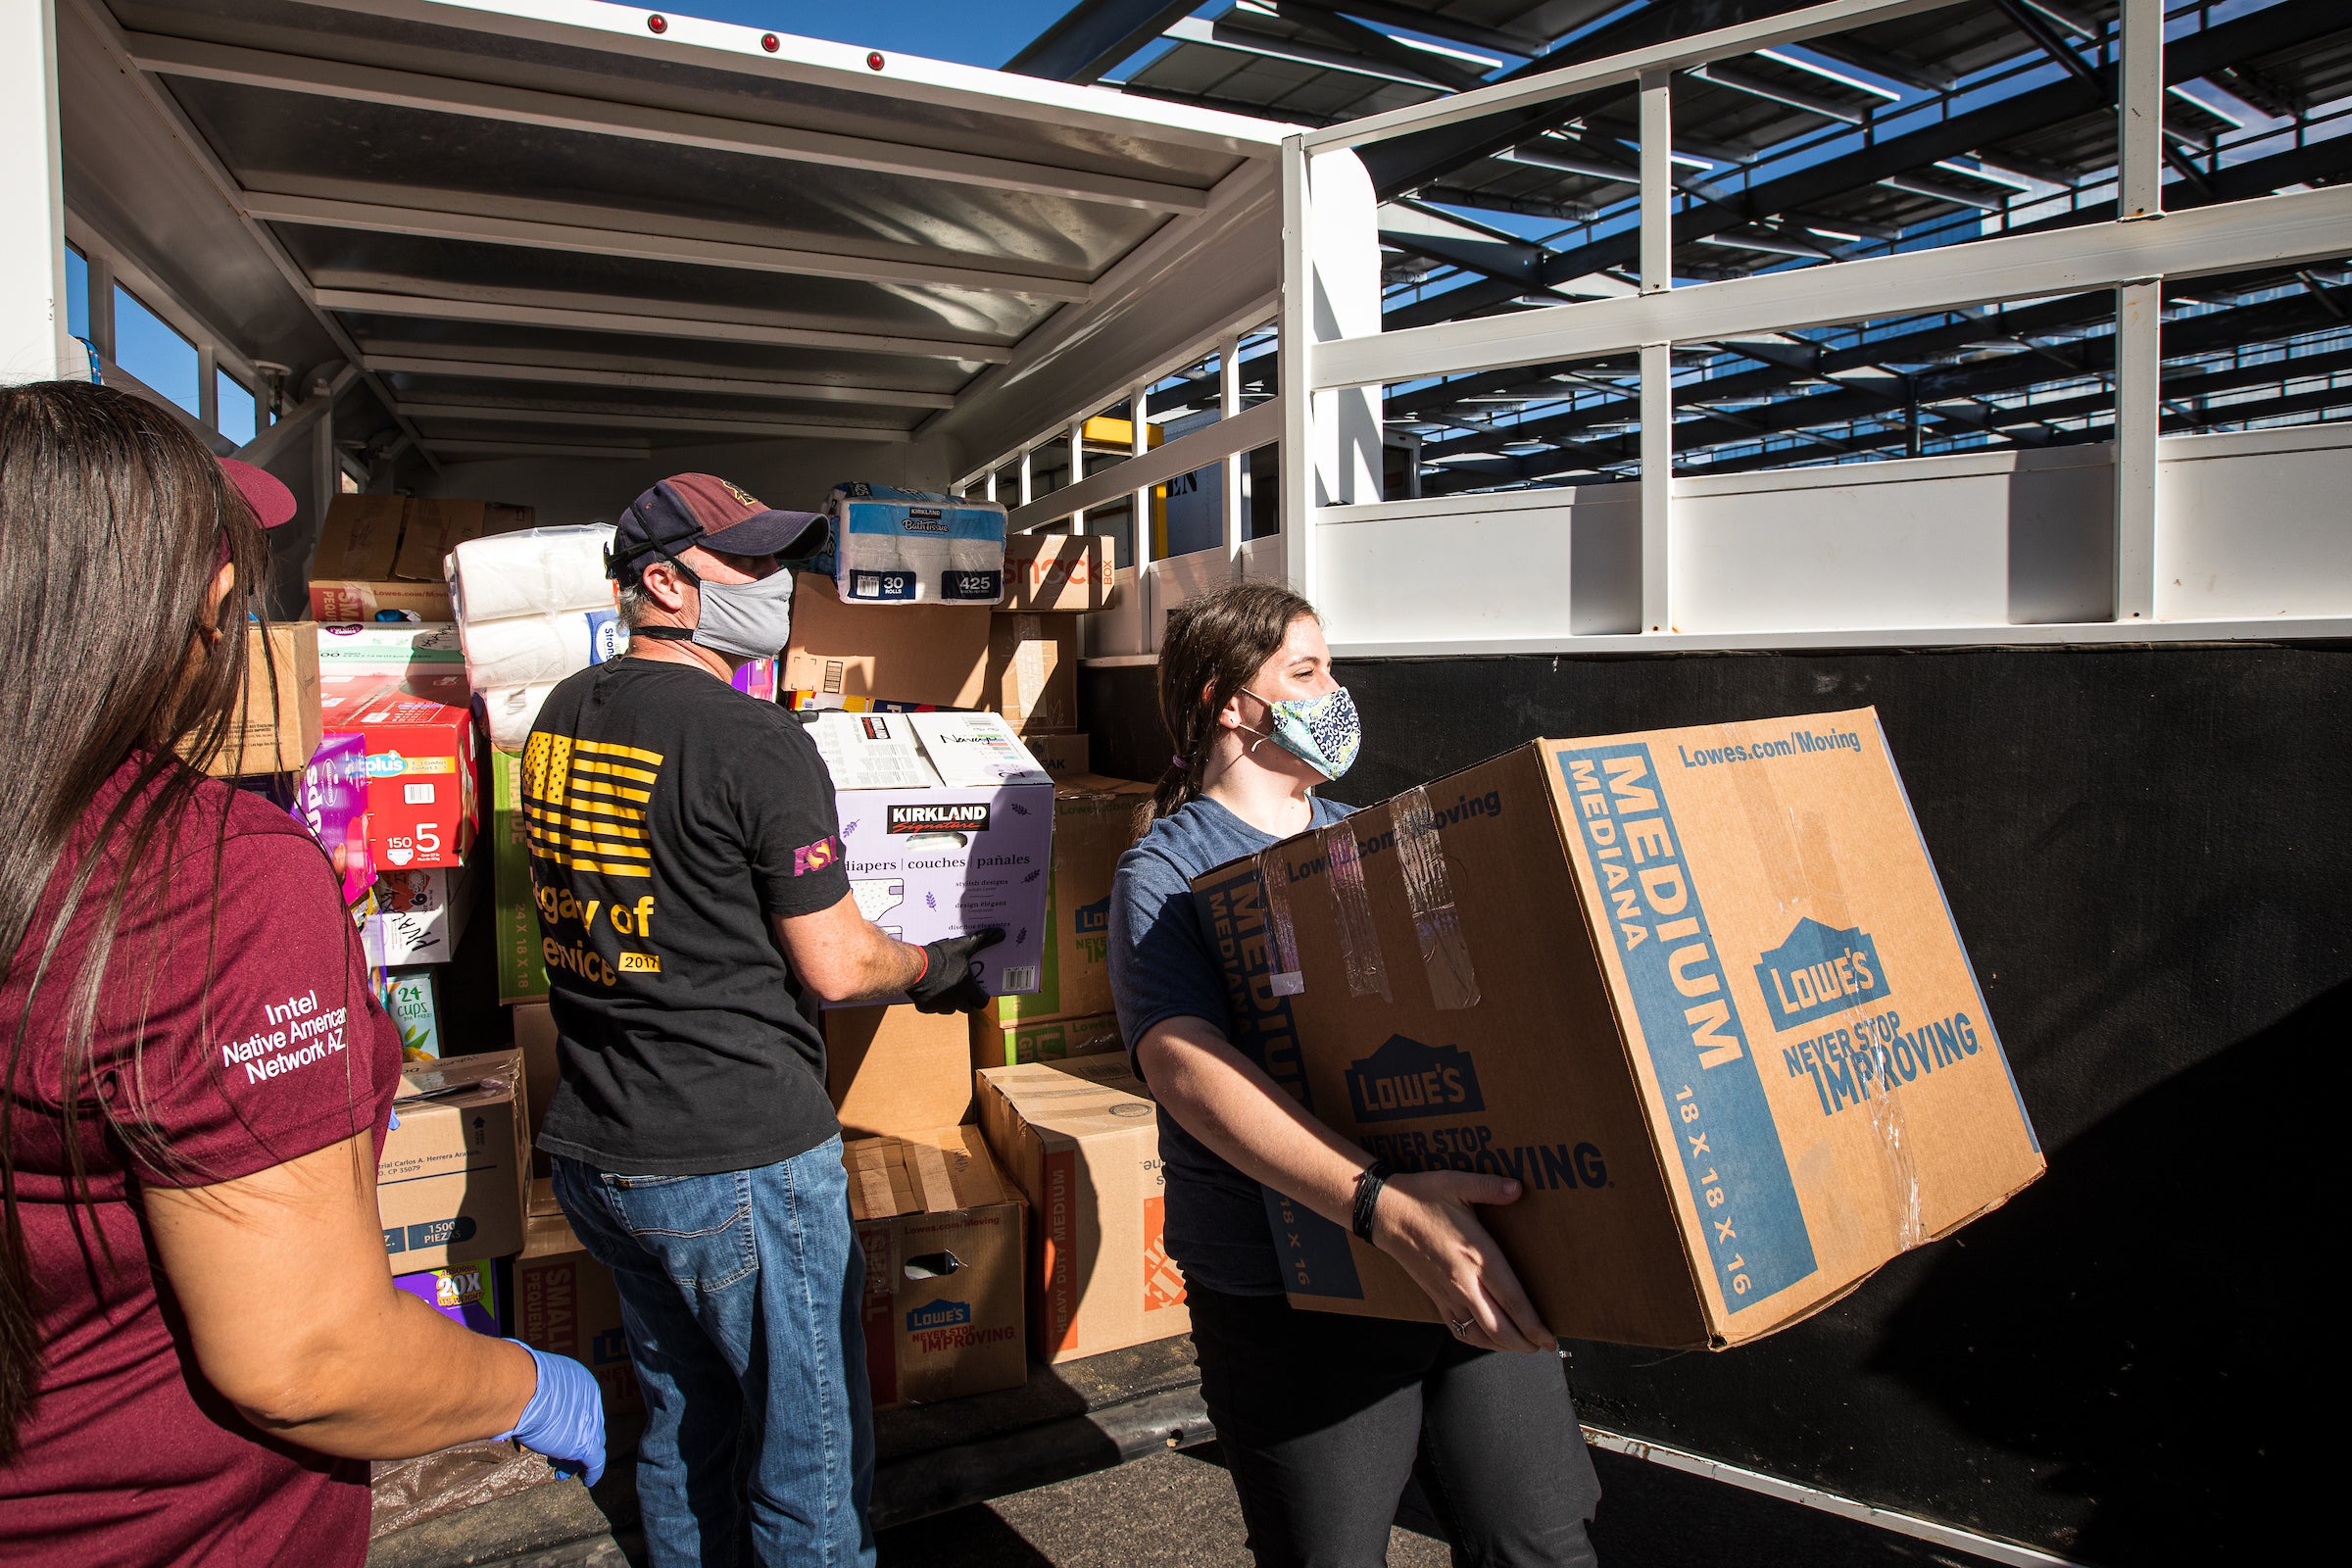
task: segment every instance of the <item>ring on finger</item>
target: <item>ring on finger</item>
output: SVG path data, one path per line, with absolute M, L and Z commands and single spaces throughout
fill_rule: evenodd
M 1458 1322 L 1449 1322 L 1447 1326 L 1455 1337 L 1466 1339 L 1476 1319 L 1465 1319 Z

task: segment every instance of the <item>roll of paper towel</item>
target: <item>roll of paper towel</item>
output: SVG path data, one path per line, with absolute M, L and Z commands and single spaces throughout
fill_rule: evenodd
M 467 540 L 458 545 L 444 564 L 460 622 L 472 623 L 569 611 L 608 608 L 614 604 L 614 586 L 606 569 L 605 557 L 615 532 L 610 525 L 598 524 L 533 529 Z
M 610 608 L 468 622 L 462 629 L 468 683 L 477 691 L 557 681 L 573 672 L 615 656 L 625 644 L 625 630 L 618 624 L 617 612 Z
M 477 693 L 482 703 L 492 745 L 505 750 L 518 750 L 524 746 L 541 706 L 554 688 L 553 681 L 484 690 L 477 687 Z

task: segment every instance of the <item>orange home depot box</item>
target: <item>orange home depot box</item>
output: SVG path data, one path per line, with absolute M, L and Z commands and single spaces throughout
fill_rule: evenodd
M 562 1213 L 550 1205 L 546 1213 L 535 1208 L 526 1223 L 523 1250 L 513 1265 L 512 1307 L 515 1337 L 540 1349 L 572 1357 L 587 1366 L 600 1385 L 608 1417 L 642 1412 L 643 1401 L 622 1324 L 617 1291 L 612 1271 L 585 1252 Z
M 1947 1234 L 2037 1178 L 2045 1165 L 1872 709 L 1848 712 L 1572 741 L 1541 740 L 1195 880 L 1196 899 L 1236 995 L 1250 999 L 1235 1042 L 1317 1115 L 1403 1171 L 1446 1167 L 1513 1176 L 1525 1196 L 1483 1214 L 1556 1334 L 1661 1347 L 1726 1347 L 1773 1332 L 1831 1302 L 1899 1252 Z M 1436 1316 L 1401 1269 L 1344 1231 L 1268 1194 L 1269 1218 L 1296 1305 L 1391 1317 Z
M 1023 1203 L 999 1174 L 974 1127 L 952 1126 L 910 1136 L 855 1140 L 844 1145 L 852 1208 L 866 1264 L 862 1310 L 872 1400 L 878 1409 L 1021 1386 L 1027 1370 L 1023 1324 Z
M 846 1138 L 911 1136 L 966 1121 L 972 1109 L 973 1092 L 968 1020 L 962 1013 L 927 1014 L 906 1004 L 884 1006 L 830 1008 L 822 1012 L 828 1090 Z
M 875 698 L 953 709 L 979 709 L 990 651 L 991 613 L 987 606 L 914 605 L 843 605 L 829 576 L 804 572 L 796 575 L 790 639 L 779 672 L 779 688 L 816 694 L 806 706 L 835 707 L 834 698 Z
M 980 1124 L 990 1149 L 1029 1200 L 1034 1216 L 1030 1262 L 1031 1328 L 1035 1351 L 1043 1361 L 1066 1360 L 1190 1332 L 1184 1280 L 1164 1249 L 1164 1191 L 1153 1107 L 1143 1086 L 1126 1074 L 1123 1057 L 1103 1056 L 1054 1066 L 1038 1063 L 987 1068 L 979 1072 Z
M 404 686 L 370 675 L 326 676 L 319 682 L 325 734 L 361 734 L 367 751 L 368 844 L 377 865 L 398 870 L 461 866 L 478 824 L 475 729 L 463 674 L 436 674 L 412 677 Z
M 532 526 L 534 509 L 477 501 L 346 495 L 335 497 L 322 523 L 310 577 L 311 610 L 318 620 L 334 622 L 410 621 L 452 621 L 452 603 L 444 578 L 443 559 L 460 541 Z

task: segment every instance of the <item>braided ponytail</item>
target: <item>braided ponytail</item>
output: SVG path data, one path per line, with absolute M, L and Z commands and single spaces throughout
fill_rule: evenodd
M 1285 587 L 1261 580 L 1227 583 L 1182 604 L 1169 613 L 1158 662 L 1158 692 L 1161 714 L 1176 748 L 1155 788 L 1151 809 L 1153 819 L 1169 815 L 1200 795 L 1207 762 L 1218 736 L 1217 714 L 1283 645 L 1294 620 L 1316 613 L 1308 601 Z

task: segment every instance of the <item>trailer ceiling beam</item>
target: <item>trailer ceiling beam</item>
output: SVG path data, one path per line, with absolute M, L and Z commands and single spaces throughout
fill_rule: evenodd
M 442 288 L 441 293 L 402 292 L 337 287 L 333 274 L 323 274 L 312 297 L 323 309 L 337 312 L 430 319 L 545 327 L 644 336 L 749 343 L 940 360 L 977 365 L 1008 363 L 1012 351 L 1004 346 L 786 325 L 742 318 L 754 313 L 687 317 L 647 313 L 645 301 L 539 290 L 466 287 L 461 292 L 446 284 L 417 285 Z
M 421 442 L 424 447 L 446 456 L 479 458 L 561 458 L 618 461 L 639 461 L 653 456 L 650 445 L 619 446 L 466 439 L 429 439 Z
M 625 361 L 599 356 L 567 356 L 568 363 L 548 363 L 493 357 L 472 349 L 460 356 L 418 352 L 428 345 L 371 344 L 365 355 L 365 368 L 373 372 L 560 385 L 605 386 L 648 391 L 697 393 L 765 400 L 837 403 L 945 410 L 955 406 L 953 394 L 905 389 L 798 380 L 755 374 L 711 374 L 710 368 L 688 361 Z
M 902 443 L 911 440 L 910 431 L 889 427 L 679 414 L 675 405 L 644 406 L 611 406 L 594 411 L 562 408 L 540 403 L 502 400 L 480 403 L 404 402 L 399 405 L 401 413 L 414 419 L 459 419 L 708 433 L 776 438 L 805 438 Z
M 748 271 L 992 292 L 1071 302 L 1087 300 L 1091 286 L 1084 282 L 954 266 L 863 257 L 827 250 L 797 248 L 651 233 L 579 222 L 558 222 L 368 202 L 254 193 L 243 200 L 248 215 L 268 222 L 402 235 Z
M 127 33 L 125 44 L 138 69 L 158 74 L 706 150 L 1167 213 L 1199 213 L 1206 210 L 1206 192 L 1189 187 L 978 155 L 706 115 L 152 34 Z

